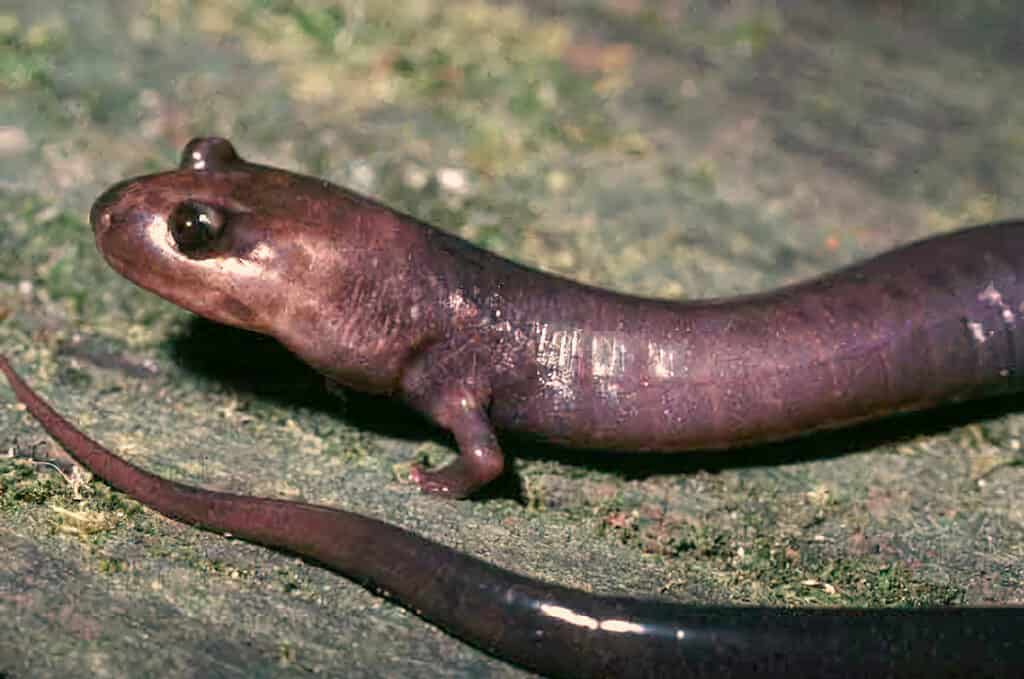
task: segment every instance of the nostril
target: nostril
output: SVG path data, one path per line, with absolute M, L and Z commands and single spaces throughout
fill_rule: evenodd
M 95 233 L 99 233 L 108 229 L 111 223 L 111 211 L 107 202 L 99 199 L 93 206 L 90 212 L 90 222 Z
M 122 208 L 120 208 L 126 187 L 132 180 L 127 180 L 113 186 L 96 199 L 90 211 L 89 219 L 93 229 L 94 233 L 98 234 L 110 228 L 117 217 L 116 216 Z

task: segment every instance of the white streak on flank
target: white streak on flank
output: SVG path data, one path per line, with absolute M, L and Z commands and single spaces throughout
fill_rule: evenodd
M 991 307 L 995 307 L 1001 309 L 1001 315 L 1003 322 L 1009 324 L 1015 322 L 1015 315 L 1010 306 L 1006 304 L 1000 291 L 995 288 L 994 283 L 990 281 L 988 284 L 977 296 L 978 301 L 985 303 Z M 1020 310 L 1024 311 L 1024 307 Z
M 994 306 L 1002 306 L 1004 305 L 1001 293 L 995 288 L 994 283 L 990 281 L 984 290 L 980 292 L 977 296 L 978 301 L 986 302 Z
M 611 377 L 625 373 L 625 358 L 626 346 L 614 335 L 597 333 L 592 336 L 591 343 L 591 356 L 592 366 L 591 370 L 594 377 Z
M 670 348 L 665 347 L 654 342 L 648 342 L 649 373 L 660 378 L 672 378 L 676 376 L 675 360 L 676 356 L 675 350 Z
M 983 325 L 979 322 L 968 321 L 966 324 L 971 333 L 974 340 L 980 344 L 986 342 L 988 338 L 985 332 Z
M 569 624 L 592 630 L 601 630 L 607 632 L 645 634 L 648 630 L 644 625 L 626 620 L 618 619 L 599 620 L 591 616 L 579 613 L 565 607 L 551 604 L 540 604 L 539 608 L 542 614 L 565 622 Z M 685 630 L 677 630 L 675 637 L 682 640 L 685 636 Z
M 549 331 L 549 326 L 545 324 L 541 327 L 537 351 L 537 363 L 547 370 L 540 376 L 544 384 L 567 401 L 574 396 L 575 388 L 574 366 L 579 353 L 579 347 L 582 336 L 582 329 Z
M 620 620 L 612 619 L 600 622 L 600 628 L 605 631 L 620 633 L 634 633 L 641 634 L 647 630 L 643 625 L 625 620 Z
M 598 629 L 599 625 L 598 621 L 592 617 L 577 613 L 567 608 L 550 604 L 540 604 L 541 613 L 550 617 L 555 618 L 576 626 L 584 627 L 588 629 L 594 630 Z

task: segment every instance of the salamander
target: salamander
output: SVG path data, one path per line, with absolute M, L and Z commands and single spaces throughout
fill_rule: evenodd
M 97 198 L 90 216 L 98 249 L 115 270 L 142 287 L 209 319 L 270 335 L 335 384 L 399 398 L 454 435 L 460 456 L 439 471 L 413 467 L 413 477 L 426 492 L 465 498 L 500 475 L 506 464 L 495 430 L 523 432 L 567 447 L 656 452 L 722 448 L 783 438 L 937 404 L 1020 389 L 1024 314 L 1024 222 L 988 224 L 914 243 L 818 278 L 772 291 L 739 297 L 681 302 L 641 298 L 588 286 L 509 261 L 359 194 L 323 180 L 245 161 L 224 138 L 197 138 L 186 144 L 178 169 L 123 181 Z
M 0 367 L 17 397 L 45 429 L 76 459 L 106 483 L 170 518 L 288 552 L 339 572 L 492 655 L 549 676 L 699 679 L 821 677 L 863 678 L 910 677 L 1016 678 L 1024 671 L 1024 608 L 788 609 L 784 608 L 705 606 L 597 595 L 523 577 L 376 519 L 328 507 L 207 490 L 164 479 L 121 459 L 76 429 L 29 388 L 1 355 Z
M 1024 322 L 1024 223 L 992 223 L 921 241 L 807 282 L 743 297 L 677 302 L 640 298 L 591 287 L 511 262 L 345 188 L 287 171 L 247 162 L 222 138 L 201 138 L 186 145 L 179 168 L 115 184 L 96 201 L 90 216 L 98 248 L 113 268 L 139 285 L 207 318 L 271 335 L 333 383 L 399 398 L 454 435 L 460 457 L 442 470 L 414 469 L 413 477 L 426 492 L 467 497 L 500 475 L 505 465 L 495 430 L 523 432 L 572 447 L 663 451 L 720 448 L 773 440 L 946 402 L 1020 390 L 1018 323 Z M 79 461 L 108 483 L 169 517 L 295 554 L 344 574 L 499 658 L 552 676 L 695 677 L 768 676 L 1018 676 L 1024 666 L 1024 608 L 806 609 L 703 606 L 595 595 L 525 578 L 378 520 L 326 507 L 210 491 L 165 480 L 127 463 L 82 434 L 38 398 L 0 357 L 0 369 L 31 413 Z

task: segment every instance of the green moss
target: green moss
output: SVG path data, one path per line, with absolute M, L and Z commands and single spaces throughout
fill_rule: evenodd
M 316 41 L 325 52 L 333 52 L 337 35 L 346 27 L 346 14 L 342 8 L 334 6 L 319 8 L 304 9 L 293 3 L 287 3 L 289 6 L 287 10 L 301 30 Z
M 121 559 L 111 558 L 103 558 L 98 560 L 96 566 L 99 571 L 107 575 L 116 575 L 124 573 L 130 569 L 129 563 Z
M 75 215 L 53 209 L 52 205 L 40 197 L 30 194 L 0 193 L 0 209 L 8 218 L 10 226 L 0 231 L 0 278 L 12 283 L 31 281 L 45 287 L 51 298 L 68 303 L 77 314 L 97 308 L 96 290 L 107 274 L 105 264 L 95 254 L 89 226 Z
M 15 18 L 4 15 L 4 20 L 0 22 L 0 89 L 7 89 L 13 91 L 26 89 L 35 86 L 49 86 L 56 66 L 54 58 L 63 46 L 62 33 L 58 30 L 44 28 L 27 32 Z
M 740 22 L 733 26 L 731 32 L 731 38 L 735 43 L 748 45 L 751 53 L 756 54 L 762 50 L 778 37 L 780 30 L 778 23 L 766 15 L 757 15 L 747 20 Z
M 24 460 L 13 460 L 9 459 L 0 459 L 0 509 L 6 512 L 15 512 L 22 509 L 24 505 L 44 505 L 56 498 L 63 498 L 70 495 L 65 480 L 56 474 L 39 474 L 33 464 Z
M 886 563 L 872 557 L 850 556 L 837 557 L 795 541 L 788 541 L 780 545 L 767 536 L 758 540 L 740 567 L 739 577 L 767 590 L 768 602 L 794 606 L 861 606 L 866 607 L 940 605 L 954 605 L 963 601 L 964 592 L 960 588 L 935 584 L 919 577 L 900 563 Z

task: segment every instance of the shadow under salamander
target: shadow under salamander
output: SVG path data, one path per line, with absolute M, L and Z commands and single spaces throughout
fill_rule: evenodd
M 408 441 L 434 440 L 455 448 L 452 439 L 417 413 L 394 399 L 345 390 L 343 399 L 326 388 L 325 379 L 269 337 L 217 324 L 198 317 L 193 318 L 186 332 L 171 339 L 172 354 L 182 368 L 235 389 L 285 406 L 310 408 L 337 416 L 353 427 Z M 726 451 L 698 451 L 676 454 L 605 451 L 579 451 L 538 441 L 528 436 L 503 434 L 504 450 L 515 457 L 530 459 L 553 459 L 567 464 L 582 465 L 631 479 L 667 474 L 677 475 L 749 467 L 770 466 L 837 457 L 920 436 L 939 433 L 974 422 L 995 418 L 1022 408 L 1017 394 L 937 407 L 926 411 L 888 417 L 841 429 L 816 433 L 776 443 L 749 446 Z M 519 480 L 506 473 L 506 477 L 483 496 L 519 497 Z

